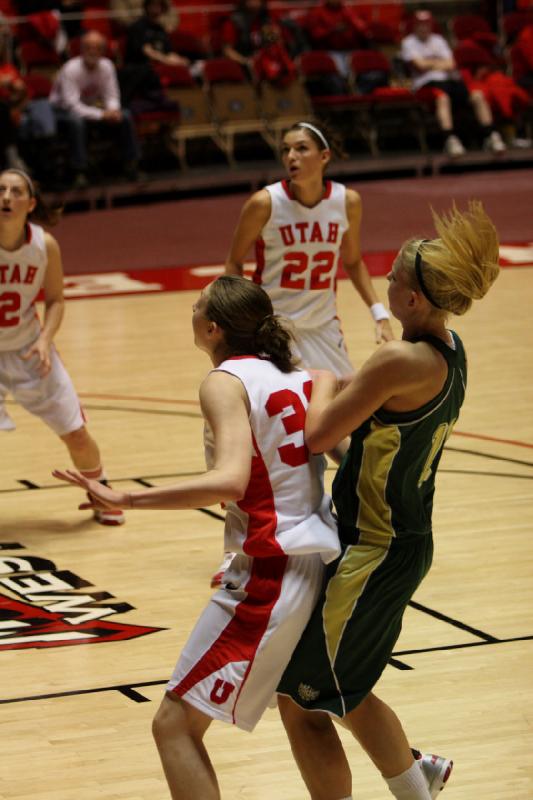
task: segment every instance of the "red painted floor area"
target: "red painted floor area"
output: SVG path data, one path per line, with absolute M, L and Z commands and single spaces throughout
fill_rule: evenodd
M 199 290 L 218 275 L 223 274 L 223 264 L 219 263 L 210 265 L 186 265 L 180 264 L 173 267 L 92 273 L 67 276 L 65 280 L 65 295 L 67 299 L 172 291 Z M 528 243 L 518 243 L 501 246 L 500 264 L 505 267 L 533 267 L 533 241 Z M 382 276 L 388 274 L 397 251 L 386 251 L 379 253 L 371 253 L 364 255 L 371 276 Z M 346 275 L 341 268 L 337 279 L 346 279 Z M 254 265 L 250 262 L 247 273 L 251 274 Z

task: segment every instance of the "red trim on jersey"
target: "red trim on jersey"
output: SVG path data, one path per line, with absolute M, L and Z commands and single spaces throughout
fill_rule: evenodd
M 272 611 L 280 595 L 282 583 L 288 556 L 253 560 L 250 578 L 244 589 L 246 596 L 244 600 L 236 606 L 234 615 L 217 639 L 189 672 L 172 691 L 181 696 L 185 694 L 198 683 L 233 661 L 249 661 L 248 666 L 238 694 L 233 705 L 232 715 L 235 722 L 235 708 L 244 684 L 252 666 L 258 647 L 268 626 Z
M 331 196 L 332 190 L 332 182 L 328 179 L 325 184 L 325 190 L 324 194 L 323 199 L 327 199 Z
M 275 537 L 278 520 L 268 470 L 259 450 L 255 437 L 252 432 L 252 440 L 254 452 L 252 456 L 251 474 L 244 498 L 237 502 L 238 507 L 249 516 L 246 538 L 242 548 L 247 555 L 255 557 L 283 556 L 283 551 Z
M 30 243 L 32 239 L 32 232 L 30 224 L 26 223 L 25 228 L 25 244 L 30 244 Z
M 289 183 L 287 179 L 282 179 L 281 184 L 283 188 L 289 199 L 294 200 L 295 198 L 291 191 Z
M 262 285 L 262 275 L 265 265 L 265 242 L 260 236 L 256 241 L 255 246 L 256 268 L 252 276 L 252 281 L 258 285 Z

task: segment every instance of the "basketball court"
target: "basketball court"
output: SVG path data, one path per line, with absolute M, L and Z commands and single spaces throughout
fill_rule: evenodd
M 533 584 L 533 383 L 531 378 L 533 273 L 532 173 L 514 172 L 364 184 L 363 248 L 381 300 L 386 301 L 386 272 L 397 249 L 408 235 L 431 235 L 430 205 L 441 212 L 455 198 L 461 208 L 469 197 L 482 197 L 501 234 L 503 269 L 492 291 L 465 317 L 449 321 L 464 340 L 469 358 L 469 387 L 461 417 L 445 449 L 437 485 L 434 519 L 435 554 L 433 567 L 407 612 L 404 630 L 377 692 L 398 711 L 414 747 L 454 758 L 455 769 L 444 796 L 450 800 L 513 800 L 533 796 L 531 675 Z M 150 730 L 151 720 L 184 641 L 211 593 L 209 582 L 222 553 L 223 511 L 215 507 L 190 511 L 128 512 L 126 525 L 117 529 L 100 527 L 78 508 L 83 493 L 52 478 L 50 470 L 69 466 L 65 447 L 39 422 L 11 403 L 7 406 L 18 430 L 1 434 L 0 485 L 0 728 L 2 744 L 1 800 L 165 800 L 168 792 Z M 65 262 L 68 309 L 56 342 L 77 388 L 113 485 L 126 489 L 169 483 L 203 470 L 202 421 L 197 398 L 198 386 L 210 365 L 206 355 L 194 349 L 190 324 L 191 307 L 203 285 L 219 272 L 244 195 L 231 195 L 65 216 L 57 231 Z M 307 796 L 276 711 L 269 710 L 252 735 L 215 722 L 206 738 L 224 797 L 246 800 L 302 800 Z M 360 364 L 375 348 L 370 316 L 346 279 L 338 282 L 339 312 L 353 364 Z M 388 796 L 382 779 L 352 739 L 341 730 L 351 762 L 356 800 L 377 800 Z

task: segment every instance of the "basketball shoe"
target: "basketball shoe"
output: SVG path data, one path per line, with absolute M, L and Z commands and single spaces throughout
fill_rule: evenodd
M 117 526 L 125 523 L 125 515 L 121 509 L 105 509 L 107 510 L 94 509 L 93 514 L 95 521 L 102 525 L 111 526 Z
M 431 754 L 424 754 L 417 750 L 412 749 L 413 756 L 420 767 L 428 785 L 428 789 L 432 799 L 437 798 L 439 793 L 445 786 L 449 778 L 453 768 L 453 761 L 437 755 Z
M 109 526 L 117 526 L 125 523 L 125 515 L 121 509 L 107 509 L 103 510 L 99 509 L 93 509 L 93 517 L 95 521 L 102 525 Z M 108 485 L 107 480 L 103 479 L 99 481 L 106 486 Z M 90 494 L 86 492 L 88 500 L 92 500 Z

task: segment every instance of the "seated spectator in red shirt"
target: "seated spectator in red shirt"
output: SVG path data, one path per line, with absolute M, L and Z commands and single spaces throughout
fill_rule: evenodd
M 279 19 L 270 13 L 265 0 L 239 0 L 236 9 L 223 24 L 221 34 L 223 55 L 243 65 L 252 79 L 268 81 L 277 85 L 286 85 L 296 77 L 297 70 L 292 58 L 308 46 L 305 37 L 300 27 L 290 19 Z
M 525 128 L 523 116 L 530 103 L 531 99 L 526 90 L 515 81 L 513 77 L 507 75 L 496 67 L 481 65 L 470 69 L 462 69 L 461 73 L 466 86 L 470 92 L 477 90 L 482 92 L 500 126 L 504 132 L 508 144 L 513 147 L 530 147 L 532 143 L 525 133 Z
M 364 48 L 368 42 L 368 34 L 366 25 L 362 18 L 350 7 L 344 5 L 343 0 L 323 0 L 321 5 L 310 10 L 305 21 L 305 27 L 313 48 L 318 50 L 339 51 L 348 51 Z
M 12 42 L 10 29 L 4 17 L 0 13 L 0 162 L 4 167 L 29 170 L 18 151 L 17 140 L 17 127 L 16 122 L 19 109 L 26 96 L 26 90 L 25 85 L 18 71 L 11 62 L 11 46 Z

